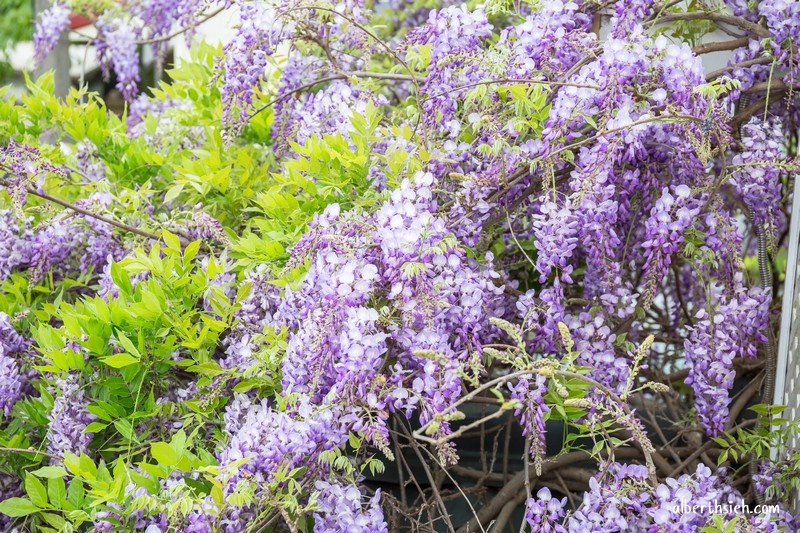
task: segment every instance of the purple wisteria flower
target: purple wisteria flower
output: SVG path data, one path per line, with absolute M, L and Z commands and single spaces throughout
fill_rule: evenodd
M 534 532 L 549 533 L 565 533 L 568 531 L 560 524 L 565 515 L 565 508 L 567 501 L 566 497 L 561 499 L 555 498 L 547 487 L 543 487 L 537 492 L 536 496 L 531 498 L 527 501 L 526 508 L 525 519 Z
M 27 369 L 25 356 L 29 354 L 29 349 L 32 343 L 17 332 L 11 323 L 10 318 L 7 314 L 0 312 L 0 418 L 9 416 L 15 404 L 25 396 L 33 392 L 33 387 L 28 383 L 32 373 Z
M 491 34 L 492 27 L 481 8 L 470 12 L 464 4 L 430 12 L 427 24 L 413 30 L 407 35 L 410 44 L 409 52 L 424 46 L 429 50 L 430 62 L 426 78 L 420 88 L 423 95 L 427 96 L 423 105 L 425 113 L 423 119 L 428 127 L 447 134 L 450 138 L 457 139 L 461 129 L 461 121 L 455 116 L 459 103 L 468 89 L 458 88 L 486 77 L 485 69 L 481 67 L 479 59 L 472 56 L 479 51 L 482 40 L 488 38 Z
M 695 325 L 691 329 L 690 337 L 685 341 L 686 358 L 689 368 L 689 374 L 685 382 L 695 390 L 697 411 L 701 424 L 709 435 L 716 435 L 723 430 L 728 417 L 729 392 L 732 388 L 735 375 L 733 360 L 737 357 L 755 358 L 758 345 L 767 341 L 765 334 L 769 325 L 769 293 L 758 288 L 745 289 L 739 274 L 738 285 L 732 295 L 720 295 L 716 300 L 710 315 L 704 308 L 697 312 Z
M 365 509 L 362 503 L 363 496 L 360 490 L 354 485 L 345 485 L 323 481 L 316 481 L 315 488 L 318 493 L 318 498 L 316 503 L 318 511 L 314 513 L 314 533 L 334 533 L 348 531 L 357 531 L 365 533 L 389 533 L 380 504 L 380 488 L 368 501 Z
M 418 173 L 413 181 L 405 179 L 373 216 L 366 217 L 361 213 L 339 213 L 338 206 L 330 206 L 312 225 L 311 231 L 299 242 L 292 256 L 301 258 L 310 253 L 312 265 L 298 293 L 289 292 L 279 312 L 290 328 L 287 353 L 283 363 L 283 380 L 285 391 L 310 393 L 317 401 L 327 395 L 352 399 L 354 405 L 363 404 L 365 391 L 371 409 L 383 409 L 388 403 L 393 409 L 405 402 L 421 402 L 423 421 L 446 408 L 460 393 L 459 369 L 468 360 L 470 349 L 479 349 L 478 338 L 490 332 L 486 316 L 503 316 L 499 298 L 503 290 L 494 283 L 497 273 L 467 258 L 447 230 L 443 220 L 434 215 L 431 174 Z M 388 355 L 387 343 L 392 339 L 398 364 L 383 381 L 377 375 Z M 410 395 L 390 390 L 402 382 L 414 392 Z M 370 306 L 382 297 L 389 307 L 384 311 Z M 396 322 L 379 320 L 387 311 L 397 317 Z M 426 358 L 415 354 L 422 350 L 433 355 Z M 386 431 L 381 421 L 376 429 L 382 435 Z M 395 393 L 405 398 L 399 405 Z
M 0 412 L 7 417 L 11 412 L 14 405 L 22 396 L 24 380 L 20 373 L 18 364 L 15 358 L 6 353 L 6 349 L 0 344 Z
M 225 46 L 226 59 L 224 67 L 222 97 L 224 105 L 223 117 L 226 123 L 241 128 L 252 112 L 250 108 L 259 85 L 265 78 L 268 60 L 282 40 L 292 38 L 295 25 L 291 18 L 281 16 L 281 8 L 276 9 L 262 2 L 249 2 L 237 0 L 236 4 L 240 10 L 241 23 L 234 39 Z
M 647 532 L 666 531 L 679 533 L 698 531 L 713 524 L 714 516 L 720 514 L 724 526 L 737 527 L 736 531 L 767 531 L 776 533 L 783 530 L 794 530 L 797 526 L 796 520 L 785 512 L 774 513 L 770 512 L 748 516 L 742 520 L 741 511 L 736 511 L 736 506 L 744 503 L 744 497 L 729 484 L 724 467 L 714 473 L 704 464 L 699 464 L 693 474 L 685 474 L 677 478 L 667 478 L 653 490 L 646 482 L 647 470 L 644 466 L 612 463 L 605 471 L 590 480 L 590 489 L 585 495 L 580 507 L 566 519 L 566 529 L 569 533 L 620 532 Z
M 540 282 L 544 282 L 551 273 L 555 270 L 559 278 L 566 283 L 572 283 L 571 275 L 573 268 L 572 260 L 573 252 L 578 246 L 578 222 L 575 218 L 574 212 L 570 206 L 559 207 L 555 202 L 545 201 L 541 204 L 539 212 L 533 219 L 533 233 L 536 238 L 536 245 L 538 252 L 536 265 L 540 275 Z
M 38 65 L 46 58 L 55 47 L 62 34 L 69 27 L 71 10 L 64 3 L 60 2 L 56 2 L 40 14 L 38 18 L 34 35 L 35 61 Z
M 137 34 L 131 22 L 118 18 L 111 20 L 99 20 L 96 25 L 98 30 L 99 40 L 96 45 L 98 55 L 104 75 L 108 77 L 112 68 L 117 78 L 117 87 L 126 101 L 133 101 L 139 91 L 138 86 L 140 79 L 139 56 L 137 50 Z
M 13 207 L 19 212 L 27 199 L 27 192 L 29 187 L 36 188 L 40 193 L 47 174 L 54 174 L 61 177 L 66 177 L 66 171 L 54 165 L 42 156 L 37 148 L 25 144 L 21 144 L 11 139 L 6 147 L 0 148 L 0 166 L 9 173 L 6 185 Z
M 537 374 L 533 379 L 534 383 L 531 385 L 530 380 L 525 377 L 519 379 L 517 383 L 513 385 L 509 383 L 508 387 L 511 391 L 510 398 L 519 402 L 519 407 L 515 410 L 514 415 L 520 417 L 519 421 L 522 428 L 523 435 L 530 437 L 531 443 L 530 452 L 537 470 L 540 471 L 542 459 L 546 454 L 546 439 L 545 414 L 550 412 L 550 408 L 546 405 L 544 397 L 547 392 L 546 380 L 545 376 Z
M 77 375 L 71 374 L 66 377 L 58 380 L 56 385 L 58 389 L 50 416 L 50 423 L 47 440 L 47 452 L 61 458 L 66 451 L 77 455 L 88 450 L 88 446 L 92 439 L 94 433 L 86 433 L 85 430 L 89 423 L 96 420 L 96 416 L 89 412 L 86 408 L 88 402 L 85 389 L 80 385 Z M 50 461 L 54 463 L 60 462 L 54 458 Z
M 523 23 L 504 30 L 501 34 L 501 43 L 508 39 L 508 46 L 513 56 L 511 63 L 512 73 L 519 78 L 527 78 L 538 75 L 557 75 L 565 73 L 569 68 L 580 60 L 591 45 L 595 44 L 595 36 L 590 32 L 592 19 L 588 14 L 580 12 L 578 3 L 569 1 L 550 0 L 539 3 L 540 10 L 527 16 Z
M 682 184 L 671 190 L 664 188 L 661 196 L 655 203 L 645 224 L 646 240 L 641 244 L 645 251 L 645 270 L 646 282 L 643 293 L 645 305 L 649 305 L 656 290 L 656 285 L 672 262 L 672 257 L 679 249 L 684 240 L 685 232 L 693 223 L 700 210 L 700 204 L 693 199 L 690 187 Z
M 771 123 L 763 123 L 754 117 L 744 128 L 742 143 L 743 151 L 733 157 L 732 164 L 736 167 L 732 174 L 731 183 L 737 190 L 748 209 L 754 225 L 766 234 L 769 249 L 774 250 L 776 245 L 777 231 L 783 217 L 782 211 L 778 208 L 782 194 L 781 171 L 777 166 L 786 159 L 783 153 L 783 148 L 779 142 L 782 137 L 782 124 L 776 120 Z
M 81 174 L 91 182 L 103 182 L 106 178 L 106 171 L 104 162 L 99 157 L 97 153 L 97 148 L 89 139 L 85 139 L 76 145 L 76 168 Z

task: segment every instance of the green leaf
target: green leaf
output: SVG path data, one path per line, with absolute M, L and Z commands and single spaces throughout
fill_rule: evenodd
M 156 295 L 151 292 L 142 292 L 142 304 L 144 304 L 148 312 L 145 316 L 149 318 L 154 318 L 159 316 L 162 312 L 162 307 L 161 303 Z
M 89 412 L 101 419 L 109 422 L 112 421 L 112 417 L 109 414 L 102 406 L 95 404 L 91 404 L 85 407 Z
M 111 277 L 115 284 L 119 287 L 122 294 L 129 295 L 133 292 L 132 284 L 130 280 L 130 274 L 117 262 L 112 262 L 110 268 Z
M 258 381 L 254 379 L 250 379 L 248 380 L 243 380 L 238 383 L 234 386 L 233 391 L 236 392 L 243 393 L 248 391 L 257 386 Z
M 726 449 L 721 452 L 718 458 L 718 465 L 720 465 L 727 461 L 728 457 L 728 450 Z
M 187 439 L 185 432 L 182 429 L 177 431 L 175 435 L 171 438 L 170 444 L 176 452 L 180 455 L 182 455 L 186 447 Z
M 29 500 L 25 498 L 14 497 L 0 502 L 0 513 L 10 517 L 23 517 L 41 510 Z
M 92 422 L 85 428 L 84 433 L 96 433 L 102 430 L 107 427 L 108 424 L 106 424 L 99 422 Z
M 122 353 L 100 358 L 104 363 L 113 368 L 122 368 L 139 362 L 139 360 L 126 353 Z
M 126 419 L 123 419 L 114 421 L 114 426 L 119 432 L 122 436 L 129 440 L 136 440 L 131 421 Z
M 63 478 L 49 478 L 47 488 L 48 495 L 51 503 L 54 507 L 59 509 L 63 507 L 66 496 L 66 485 Z
M 198 253 L 200 249 L 201 241 L 194 241 L 189 243 L 184 250 L 184 263 L 190 263 Z
M 59 515 L 52 513 L 42 513 L 42 517 L 44 520 L 55 528 L 55 531 L 64 531 L 67 523 L 65 519 Z
M 117 331 L 116 336 L 123 348 L 130 354 L 137 358 L 137 361 L 141 356 L 138 350 L 126 335 L 121 331 Z
M 58 466 L 45 466 L 31 472 L 29 473 L 39 477 L 51 479 L 58 478 L 64 478 L 67 474 L 66 470 L 62 467 Z
M 172 447 L 168 443 L 162 442 L 158 442 L 151 444 L 151 454 L 159 463 L 165 466 L 173 466 L 177 464 L 179 459 L 178 455 Z
M 31 501 L 35 505 L 39 507 L 46 507 L 48 503 L 47 491 L 43 483 L 39 479 L 32 475 L 27 475 L 25 479 L 25 490 Z
M 178 197 L 182 191 L 184 187 L 184 183 L 178 183 L 169 189 L 165 195 L 164 200 L 165 202 L 169 202 L 173 200 Z
M 69 485 L 67 499 L 69 503 L 73 505 L 76 509 L 81 507 L 84 501 L 85 493 L 82 483 L 79 479 L 73 479 Z
M 602 441 L 597 441 L 594 445 L 592 449 L 591 454 L 593 456 L 599 453 L 605 446 L 605 442 L 601 440 Z
M 93 460 L 86 453 L 81 453 L 79 460 L 80 473 L 83 478 L 92 480 L 97 479 L 98 469 Z
M 198 373 L 210 377 L 214 377 L 224 372 L 220 365 L 213 361 L 209 361 L 207 362 L 191 366 L 187 371 Z
M 162 238 L 167 247 L 175 251 L 180 252 L 181 246 L 179 238 L 174 234 L 165 229 L 162 232 Z
M 767 405 L 761 404 L 750 406 L 749 409 L 755 412 L 760 415 L 765 416 L 767 415 L 769 411 L 769 407 Z

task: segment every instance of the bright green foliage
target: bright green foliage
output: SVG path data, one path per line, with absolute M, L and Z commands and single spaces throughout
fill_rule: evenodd
M 230 398 L 220 393 L 227 389 L 267 396 L 280 387 L 280 361 L 285 348 L 285 331 L 265 331 L 253 341 L 255 362 L 244 371 L 219 365 L 226 334 L 237 325 L 236 310 L 249 293 L 250 284 L 242 283 L 237 294 L 225 294 L 219 279 L 241 279 L 248 268 L 265 263 L 274 274 L 273 284 L 283 285 L 299 281 L 305 267 L 284 271 L 289 248 L 301 237 L 313 215 L 336 201 L 345 209 L 373 206 L 383 194 L 372 185 L 369 170 L 379 164 L 391 190 L 403 176 L 419 171 L 423 162 L 400 150 L 372 154 L 370 145 L 387 133 L 410 140 L 414 133 L 406 126 L 392 126 L 375 106 L 353 117 L 351 135 L 326 135 L 292 147 L 293 157 L 279 166 L 270 150 L 271 111 L 254 116 L 237 142 L 224 141 L 220 121 L 222 107 L 212 71 L 220 49 L 202 45 L 193 50 L 193 59 L 168 72 L 171 81 L 153 90 L 152 102 L 179 102 L 158 118 L 147 114 L 132 136 L 126 118 L 109 113 L 96 95 L 74 90 L 62 101 L 52 96 L 53 76 L 27 81 L 27 92 L 18 99 L 0 98 L 0 143 L 13 139 L 36 146 L 49 162 L 71 169 L 67 179 L 49 173 L 42 187 L 49 195 L 74 205 L 96 193 L 110 194 L 113 200 L 103 216 L 158 237 L 158 241 L 117 228 L 114 235 L 131 251 L 125 259 L 111 264 L 109 274 L 119 294 L 86 296 L 87 289 L 97 289 L 98 273 L 59 279 L 50 274 L 34 285 L 24 271 L 0 281 L 0 310 L 15 318 L 16 329 L 29 332 L 37 347 L 32 364 L 42 377 L 32 382 L 38 393 L 18 402 L 0 435 L 0 447 L 33 450 L 11 455 L 2 468 L 23 478 L 25 495 L 0 502 L 0 514 L 27 518 L 38 531 L 78 531 L 107 513 L 104 520 L 125 529 L 115 513 L 119 508 L 184 518 L 201 498 L 211 497 L 218 515 L 229 505 L 240 506 L 252 501 L 255 485 L 243 480 L 232 494 L 222 495 L 225 473 L 218 472 L 214 452 L 223 438 L 218 423 Z M 44 448 L 54 402 L 52 384 L 69 373 L 82 375 L 88 410 L 94 419 L 87 428 L 96 457 L 65 455 L 62 466 L 52 466 Z M 296 480 L 302 471 L 277 473 L 273 495 L 282 508 L 298 517 L 314 505 Z M 230 241 L 226 252 L 213 241 L 190 240 L 195 204 L 203 204 L 203 211 L 220 221 Z M 30 195 L 25 211 L 36 229 L 55 217 L 72 216 L 58 205 Z M 78 171 L 77 146 L 87 141 L 93 145 L 106 177 L 96 182 Z M 186 400 L 158 401 L 181 384 L 197 386 Z M 184 484 L 170 493 L 160 489 L 160 480 L 187 473 Z M 330 458 L 345 472 L 354 472 L 345 455 Z M 358 468 L 381 471 L 382 463 L 368 457 Z M 152 421 L 181 420 L 181 429 Z

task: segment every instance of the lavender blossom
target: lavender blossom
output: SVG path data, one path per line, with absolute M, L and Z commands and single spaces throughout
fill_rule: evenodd
M 71 10 L 62 2 L 56 2 L 40 14 L 36 24 L 34 35 L 35 61 L 38 65 L 45 59 L 56 46 L 63 32 L 69 27 Z
M 50 424 L 48 432 L 47 452 L 55 456 L 62 458 L 65 452 L 79 454 L 87 451 L 94 434 L 85 432 L 86 426 L 97 418 L 85 408 L 87 404 L 86 391 L 80 386 L 77 375 L 71 374 L 65 378 L 58 380 L 56 385 L 58 390 L 50 416 Z M 51 459 L 52 463 L 57 463 L 57 459 Z
M 112 67 L 117 77 L 117 87 L 126 101 L 131 102 L 138 93 L 138 84 L 140 80 L 139 65 L 139 56 L 137 52 L 137 35 L 130 22 L 118 18 L 111 21 L 101 21 L 97 23 L 98 31 L 101 41 L 97 44 L 98 53 L 104 73 L 108 76 L 109 66 Z
M 768 310 L 769 294 L 757 288 L 745 289 L 741 284 L 741 275 L 738 287 L 732 295 L 719 297 L 710 315 L 703 309 L 697 312 L 695 325 L 685 343 L 686 357 L 689 368 L 689 374 L 685 382 L 695 390 L 697 410 L 701 424 L 709 435 L 716 435 L 723 430 L 728 417 L 729 392 L 733 386 L 735 374 L 733 359 L 737 357 L 756 357 L 758 345 L 767 341 L 764 333 L 769 326 Z
M 692 224 L 700 211 L 700 207 L 692 198 L 690 188 L 686 185 L 679 185 L 671 192 L 665 187 L 661 196 L 656 202 L 645 224 L 646 232 L 646 239 L 641 246 L 646 250 L 645 259 L 646 282 L 643 292 L 645 305 L 649 305 L 656 290 L 656 285 L 664 274 L 672 261 L 672 257 L 678 250 L 684 239 L 685 232 Z
M 365 510 L 362 505 L 362 493 L 358 488 L 352 485 L 344 485 L 322 481 L 316 481 L 315 490 L 320 492 L 317 501 L 318 511 L 314 513 L 315 524 L 314 533 L 332 533 L 344 531 L 357 531 L 367 533 L 389 533 L 380 504 L 380 489 L 368 502 Z
M 782 126 L 778 120 L 770 124 L 761 123 L 755 118 L 745 125 L 742 142 L 744 150 L 733 158 L 732 163 L 738 167 L 733 173 L 731 182 L 737 190 L 750 212 L 754 226 L 765 232 L 770 250 L 775 250 L 777 236 L 776 232 L 783 214 L 779 208 L 782 193 L 781 171 L 777 166 L 786 159 L 782 153 L 782 147 L 778 141 L 782 136 Z
M 530 453 L 533 458 L 537 472 L 541 471 L 541 462 L 546 453 L 546 437 L 545 414 L 551 410 L 545 403 L 544 397 L 547 392 L 546 380 L 545 376 L 536 374 L 534 381 L 533 388 L 527 378 L 522 378 L 514 385 L 508 384 L 511 391 L 510 398 L 518 401 L 520 405 L 513 414 L 520 417 L 519 421 L 522 428 L 523 435 L 530 437 L 531 443 Z
M 19 368 L 16 359 L 7 354 L 5 349 L 0 343 L 0 412 L 7 417 L 10 413 L 15 403 L 22 398 L 24 379 L 20 374 Z
M 543 487 L 537 493 L 535 498 L 531 498 L 527 501 L 526 508 L 525 519 L 535 532 L 548 533 L 566 533 L 567 530 L 559 523 L 565 514 L 564 508 L 567 502 L 567 498 L 558 499 L 552 496 L 551 492 L 547 487 Z

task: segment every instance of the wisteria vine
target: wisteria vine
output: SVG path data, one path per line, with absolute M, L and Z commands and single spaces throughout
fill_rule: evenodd
M 34 42 L 39 62 L 54 48 L 74 12 L 94 21 L 99 63 L 130 105 L 124 124 L 82 94 L 51 105 L 54 134 L 2 107 L 0 117 L 11 125 L 0 149 L 3 191 L 0 240 L 0 527 L 70 527 L 99 531 L 360 531 L 525 529 L 536 532 L 797 531 L 800 523 L 789 505 L 796 453 L 783 444 L 791 429 L 766 429 L 780 410 L 770 396 L 794 180 L 798 173 L 800 1 L 726 2 L 724 7 L 627 0 L 408 4 L 287 0 L 181 2 L 138 0 L 121 3 L 59 0 L 39 16 Z M 172 38 L 191 39 L 198 25 L 228 11 L 238 14 L 234 38 L 167 72 L 172 80 L 142 93 L 139 49 L 153 46 L 160 73 Z M 104 116 L 94 128 L 74 126 L 69 105 Z M 711 71 L 704 59 L 711 51 L 728 51 L 726 67 Z M 777 505 L 747 514 L 733 506 L 767 502 Z M 729 37 L 703 43 L 716 29 Z

